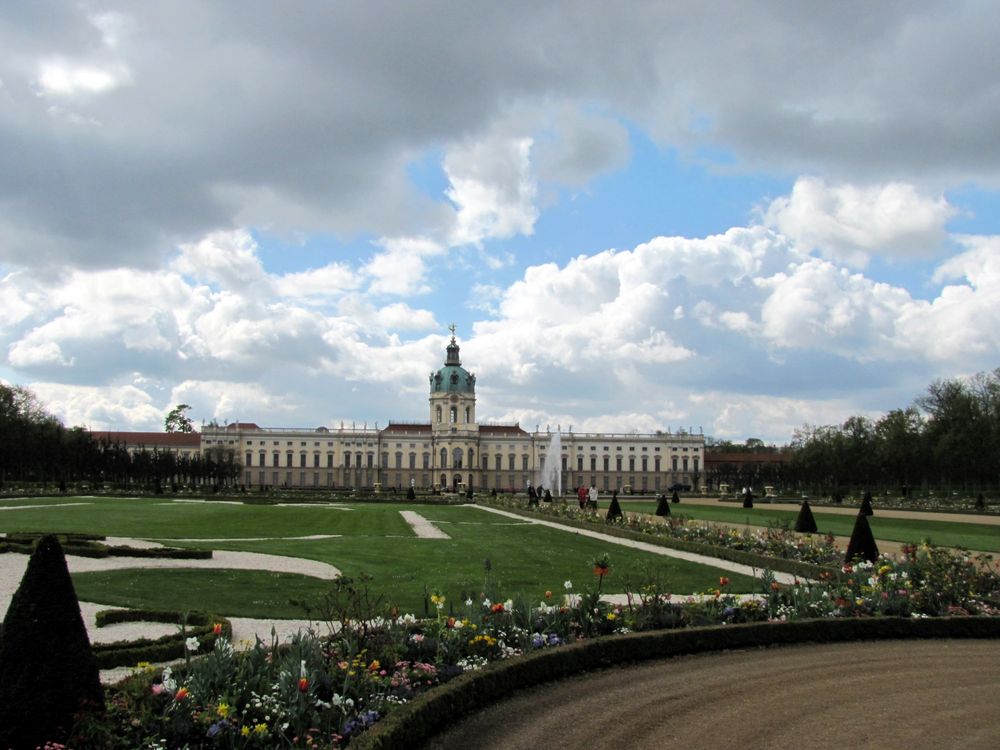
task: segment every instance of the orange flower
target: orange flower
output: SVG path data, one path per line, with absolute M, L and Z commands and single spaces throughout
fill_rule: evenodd
M 723 576 L 719 578 L 719 585 L 725 587 L 723 586 L 728 586 L 730 583 L 730 579 L 727 577 Z
M 299 692 L 304 693 L 308 691 L 309 684 L 309 680 L 305 677 L 301 677 L 298 681 L 298 688 Z
M 185 699 L 189 694 L 188 689 L 184 687 L 180 687 L 176 692 L 174 697 L 176 701 L 181 701 Z
M 551 599 L 554 593 L 550 590 L 546 590 L 544 595 L 546 599 Z
M 777 581 L 773 581 L 771 584 L 771 588 L 773 591 L 777 591 L 780 589 L 780 585 Z
M 596 566 L 596 564 L 593 568 L 593 573 L 597 576 L 602 578 L 608 574 L 609 568 L 606 566 Z
M 223 631 L 223 627 L 221 623 L 216 622 L 213 626 L 213 634 L 217 636 L 221 635 Z

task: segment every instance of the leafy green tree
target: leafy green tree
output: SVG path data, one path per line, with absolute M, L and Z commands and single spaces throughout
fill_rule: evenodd
M 164 423 L 164 428 L 166 432 L 171 433 L 175 432 L 186 433 L 191 433 L 193 430 L 193 424 L 191 419 L 186 416 L 186 412 L 192 408 L 186 404 L 179 404 L 167 414 Z

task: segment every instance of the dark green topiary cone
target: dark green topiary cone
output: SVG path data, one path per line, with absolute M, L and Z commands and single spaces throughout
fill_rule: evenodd
M 621 507 L 617 498 L 617 494 L 613 494 L 609 508 L 606 515 L 606 520 L 610 521 L 623 518 L 623 513 Z
M 856 557 L 860 557 L 870 562 L 877 560 L 879 553 L 867 516 L 859 511 L 848 546 L 845 561 L 852 562 Z
M 104 713 L 104 699 L 98 671 L 62 549 L 55 536 L 47 535 L 39 540 L 18 588 L 13 597 L 3 624 L 3 636 L 0 642 L 0 747 L 31 750 L 49 740 L 65 741 L 73 724 L 75 714 L 88 711 Z
M 667 501 L 666 496 L 662 494 L 658 496 L 658 502 L 655 514 L 658 516 L 668 516 L 671 514 L 669 504 Z
M 816 533 L 818 529 L 815 519 L 808 501 L 804 500 L 801 505 L 794 529 L 796 532 L 805 533 Z
M 873 516 L 872 498 L 870 492 L 866 491 L 864 494 L 860 507 L 860 512 L 867 516 Z

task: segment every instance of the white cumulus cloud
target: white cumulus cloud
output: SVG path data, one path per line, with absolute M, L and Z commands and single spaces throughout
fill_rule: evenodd
M 914 185 L 896 182 L 867 186 L 846 184 L 832 185 L 817 177 L 800 177 L 796 181 L 791 194 L 774 200 L 763 214 L 766 223 L 810 250 L 817 249 L 823 257 L 863 269 L 873 255 L 906 258 L 928 257 L 940 252 L 946 239 L 945 224 L 956 212 L 943 196 L 930 196 L 921 193 Z

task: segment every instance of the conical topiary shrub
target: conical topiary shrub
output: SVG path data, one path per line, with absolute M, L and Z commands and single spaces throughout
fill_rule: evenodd
M 753 508 L 753 493 L 749 488 L 745 488 L 743 495 L 743 499 L 742 508 Z
M 74 721 L 74 715 L 83 712 L 104 713 L 104 700 L 97 667 L 61 546 L 54 536 L 48 535 L 39 540 L 4 620 L 0 650 L 0 747 L 30 750 L 48 741 L 65 741 Z
M 856 558 L 860 557 L 870 562 L 877 560 L 879 553 L 867 516 L 859 511 L 848 546 L 845 561 L 850 562 Z
M 796 532 L 803 533 L 816 533 L 818 528 L 808 500 L 804 500 L 801 505 L 794 528 Z
M 871 493 L 866 490 L 863 497 L 860 507 L 860 512 L 867 516 L 873 516 L 872 499 Z
M 623 513 L 617 497 L 617 493 L 614 493 L 606 515 L 606 520 L 610 521 L 623 518 Z
M 655 514 L 658 516 L 670 516 L 670 508 L 665 495 L 660 494 L 658 497 L 658 502 Z
M 671 502 L 674 503 L 678 503 L 680 502 L 680 498 L 678 493 L 676 489 L 674 489 L 672 493 Z

